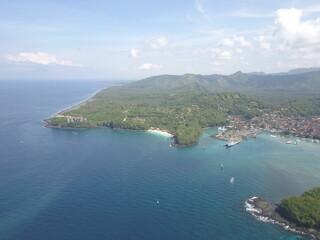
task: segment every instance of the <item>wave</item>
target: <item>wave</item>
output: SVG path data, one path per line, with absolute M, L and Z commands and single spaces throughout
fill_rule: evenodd
M 254 203 L 254 200 L 258 199 L 258 197 L 254 196 L 245 201 L 245 207 L 247 212 L 251 213 L 251 215 L 255 217 L 257 220 L 268 223 L 276 224 L 281 226 L 286 230 L 292 231 L 292 232 L 300 234 L 307 234 L 303 232 L 291 227 L 290 226 L 286 224 L 273 219 L 262 215 L 263 213 L 262 209 L 256 207 Z

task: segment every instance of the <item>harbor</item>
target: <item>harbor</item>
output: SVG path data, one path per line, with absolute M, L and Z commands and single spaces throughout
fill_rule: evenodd
M 218 129 L 219 132 L 212 136 L 220 140 L 227 141 L 228 141 L 227 147 L 228 146 L 232 146 L 242 142 L 251 138 L 255 138 L 264 131 L 260 129 L 244 129 L 240 130 L 236 129 L 232 126 L 228 126 L 227 128 L 223 127 Z

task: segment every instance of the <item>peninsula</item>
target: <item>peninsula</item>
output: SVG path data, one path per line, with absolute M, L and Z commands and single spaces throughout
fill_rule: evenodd
M 295 232 L 307 235 L 319 240 L 320 238 L 320 188 L 315 188 L 305 192 L 299 197 L 293 197 L 282 199 L 280 204 L 275 204 L 261 198 L 257 197 L 252 197 L 246 201 L 246 207 L 247 211 L 251 212 L 253 216 L 263 221 L 278 224 L 284 226 L 285 229 Z
M 156 130 L 173 137 L 175 146 L 184 146 L 196 144 L 204 128 L 234 124 L 234 131 L 241 131 L 241 128 L 250 128 L 250 132 L 260 132 L 265 129 L 274 128 L 288 134 L 292 133 L 307 137 L 320 138 L 320 130 L 318 120 L 320 113 L 320 98 L 318 89 L 320 78 L 320 71 L 300 74 L 275 76 L 271 75 L 257 76 L 238 72 L 229 76 L 219 75 L 211 75 L 205 76 L 201 75 L 187 74 L 181 76 L 163 75 L 149 78 L 120 86 L 104 89 L 95 94 L 92 98 L 72 108 L 63 111 L 47 120 L 46 127 L 80 129 L 98 127 L 107 127 L 115 129 L 139 131 Z M 301 85 L 308 86 L 301 78 L 308 82 L 313 81 L 316 87 L 306 89 L 298 94 L 296 88 L 300 89 Z M 304 128 L 304 132 L 300 131 L 301 123 L 313 122 L 311 130 Z M 289 118 L 293 119 L 300 118 L 300 122 L 294 121 L 293 125 L 287 123 L 283 118 Z M 287 102 L 282 101 L 285 96 Z M 307 119 L 314 117 L 312 121 Z M 304 97 L 307 93 L 309 98 Z

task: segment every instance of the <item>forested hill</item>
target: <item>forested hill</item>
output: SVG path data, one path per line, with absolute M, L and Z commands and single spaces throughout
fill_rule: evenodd
M 92 127 L 105 126 L 116 129 L 145 130 L 153 127 L 168 131 L 174 135 L 176 143 L 180 145 L 188 145 L 197 143 L 203 128 L 210 127 L 219 126 L 227 124 L 227 114 L 237 114 L 249 119 L 262 113 L 258 110 L 268 107 L 268 104 L 250 97 L 236 93 L 200 93 L 194 92 L 172 93 L 159 93 L 144 91 L 140 91 L 119 87 L 102 90 L 88 101 L 76 108 L 63 112 L 63 116 L 67 116 L 84 117 L 86 120 L 79 122 L 78 121 L 68 122 L 66 117 L 54 117 L 49 120 L 49 126 L 61 128 L 87 128 Z
M 211 75 L 204 75 L 186 74 L 181 76 L 171 75 L 156 76 L 120 86 L 102 90 L 89 100 L 48 120 L 50 127 L 73 128 L 85 128 L 103 126 L 117 129 L 146 130 L 153 127 L 171 132 L 174 136 L 176 143 L 180 145 L 189 145 L 197 142 L 203 128 L 227 124 L 227 115 L 239 115 L 246 119 L 261 115 L 262 109 L 280 109 L 280 105 L 267 103 L 251 96 L 256 95 L 262 99 L 267 97 L 279 103 L 279 99 L 284 98 L 288 102 L 281 106 L 288 109 L 287 114 L 302 116 L 318 116 L 320 112 L 320 97 L 316 98 L 320 93 L 320 70 L 298 74 L 274 75 L 236 73 L 228 76 L 215 74 Z M 287 95 L 291 95 L 291 103 L 288 101 Z M 297 100 L 292 100 L 298 96 L 301 97 Z M 304 93 L 309 99 L 303 98 Z
M 293 222 L 299 226 L 310 228 L 314 228 L 320 231 L 320 188 L 315 188 L 305 192 L 299 197 L 294 197 L 286 198 L 282 200 L 278 210 L 282 216 Z
M 199 92 L 238 92 L 248 94 L 255 97 L 259 97 L 265 100 L 278 100 L 282 98 L 290 99 L 294 99 L 298 97 L 320 97 L 320 71 L 305 72 L 297 74 L 293 74 L 291 70 L 290 74 L 248 74 L 240 72 L 237 72 L 231 75 L 220 75 L 216 74 L 210 75 L 185 74 L 183 75 L 164 75 L 151 77 L 126 85 L 127 88 L 161 92 L 165 91 L 170 92 L 196 91 Z

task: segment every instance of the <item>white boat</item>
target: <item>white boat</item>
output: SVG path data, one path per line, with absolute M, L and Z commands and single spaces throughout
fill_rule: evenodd
M 286 144 L 292 144 L 292 141 L 287 141 Z
M 232 177 L 230 180 L 231 185 L 233 182 L 234 184 L 235 179 Z
M 225 168 L 224 167 L 222 163 L 221 165 L 221 169 Z
M 271 135 L 269 136 L 275 138 L 278 137 L 274 135 Z
M 160 203 L 158 199 L 156 202 L 158 205 Z
M 224 127 L 219 127 L 218 130 L 222 132 L 225 132 L 227 129 L 223 126 Z
M 227 145 L 225 146 L 230 147 L 231 147 L 239 143 L 238 141 L 228 141 Z

